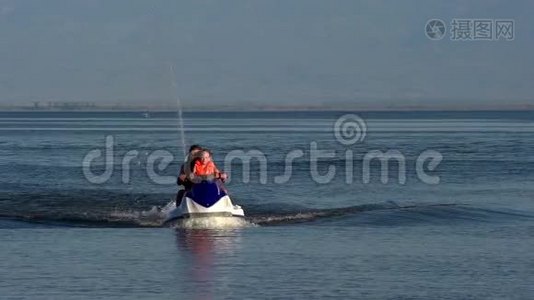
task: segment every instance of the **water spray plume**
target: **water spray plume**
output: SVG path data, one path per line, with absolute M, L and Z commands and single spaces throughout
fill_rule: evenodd
M 177 107 L 178 119 L 179 125 L 178 123 L 180 133 L 181 135 L 181 141 L 184 158 L 187 156 L 186 142 L 183 118 L 182 107 L 182 103 L 180 97 L 179 98 L 178 87 L 176 81 L 177 80 L 173 65 L 169 62 L 169 69 L 171 77 L 171 83 L 175 97 L 176 97 Z

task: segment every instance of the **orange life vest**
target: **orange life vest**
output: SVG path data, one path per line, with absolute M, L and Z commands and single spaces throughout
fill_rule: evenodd
M 202 176 L 215 175 L 219 172 L 213 161 L 207 162 L 209 163 L 204 164 L 199 160 L 195 162 L 194 169 L 194 174 L 198 176 Z

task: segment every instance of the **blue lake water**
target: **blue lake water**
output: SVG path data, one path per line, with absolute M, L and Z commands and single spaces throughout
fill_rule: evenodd
M 176 113 L 151 113 L 149 119 L 139 112 L 79 113 L 63 112 L 0 112 L 0 296 L 10 299 L 212 299 L 317 298 L 406 299 L 531 299 L 534 294 L 534 112 L 378 112 L 357 113 L 366 125 L 359 128 L 366 134 L 356 142 L 344 145 L 334 133 L 336 121 L 346 112 L 185 112 L 186 143 L 197 143 L 210 148 L 219 167 L 228 170 L 231 180 L 227 185 L 233 200 L 244 207 L 248 226 L 222 229 L 170 228 L 162 225 L 158 209 L 172 200 L 177 189 L 174 179 L 183 157 Z M 366 183 L 365 156 L 374 151 L 394 153 L 402 158 L 405 171 L 396 160 L 389 160 L 387 182 L 381 182 L 382 166 L 378 159 L 371 162 Z M 263 171 L 257 158 L 250 163 L 249 181 L 243 177 L 243 163 L 226 164 L 229 154 L 252 151 L 261 154 L 267 166 Z M 429 149 L 443 158 L 433 170 L 424 162 L 425 175 L 439 179 L 438 185 L 425 182 L 418 173 L 417 162 Z M 112 165 L 110 177 L 96 184 L 86 174 L 102 175 Z M 96 149 L 103 155 L 91 161 L 84 173 L 84 158 Z M 317 148 L 327 154 L 314 164 L 311 153 Z M 288 153 L 302 153 L 287 165 Z M 161 162 L 167 158 L 173 162 L 163 168 Z M 106 151 L 106 138 L 114 141 Z M 326 178 L 327 171 L 334 170 L 333 178 Z M 345 159 L 349 150 L 353 159 Z

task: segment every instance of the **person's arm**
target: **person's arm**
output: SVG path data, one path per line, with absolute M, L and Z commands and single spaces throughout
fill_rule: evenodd
M 215 164 L 214 162 L 214 166 L 215 172 L 214 171 L 215 178 L 218 178 L 224 181 L 225 180 L 226 180 L 228 176 L 227 175 L 226 173 L 220 171 Z
M 187 177 L 185 173 L 184 166 L 183 164 L 180 169 L 180 170 L 177 180 L 177 184 L 179 185 L 183 185 L 184 181 L 188 178 Z
M 187 177 L 190 181 L 194 182 L 196 177 L 197 168 L 195 164 L 192 165 L 192 169 L 191 173 L 188 174 Z

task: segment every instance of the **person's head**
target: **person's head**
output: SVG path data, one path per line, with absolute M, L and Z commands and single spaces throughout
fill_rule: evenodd
M 189 149 L 189 154 L 195 154 L 204 149 L 199 145 L 195 144 L 196 145 L 192 145 Z
M 206 151 L 205 149 L 200 152 L 200 159 L 203 164 L 205 164 L 211 161 L 211 154 L 207 149 Z

